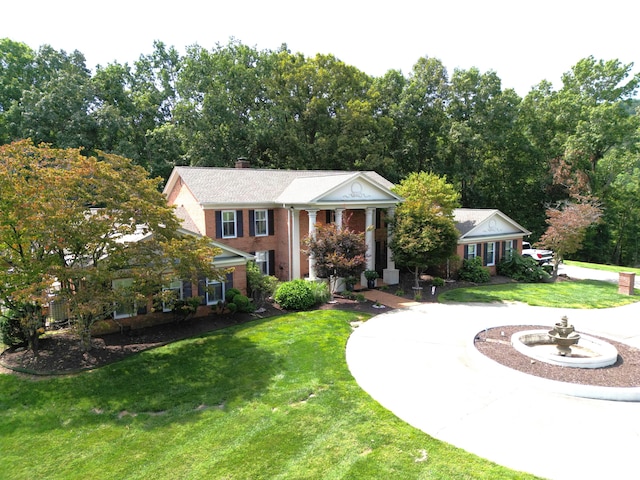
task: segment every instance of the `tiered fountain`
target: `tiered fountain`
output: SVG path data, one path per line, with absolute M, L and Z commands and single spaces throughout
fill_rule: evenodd
M 612 365 L 617 361 L 618 355 L 617 349 L 612 345 L 602 340 L 585 335 L 576 333 L 573 326 L 568 324 L 568 319 L 565 315 L 558 324 L 550 331 L 538 330 L 521 331 L 514 334 L 511 338 L 511 343 L 516 350 L 532 359 L 555 365 L 577 368 L 600 368 Z

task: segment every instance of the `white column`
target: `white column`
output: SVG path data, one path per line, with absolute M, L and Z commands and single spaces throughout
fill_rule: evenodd
M 335 211 L 335 223 L 339 231 L 342 228 L 343 224 L 343 213 L 345 209 L 343 208 L 336 208 Z
M 291 212 L 291 231 L 292 235 L 291 248 L 291 270 L 290 277 L 293 279 L 299 279 L 301 276 L 300 253 L 300 211 L 292 209 Z
M 310 209 L 312 210 L 307 210 L 309 218 L 309 226 L 308 231 L 309 237 L 315 238 L 316 227 L 315 225 L 317 221 L 317 209 Z M 309 260 L 309 280 L 316 280 L 315 265 L 315 259 L 313 255 L 309 255 L 308 262 Z
M 383 271 L 383 282 L 388 285 L 395 285 L 399 283 L 399 270 L 395 268 L 395 263 L 393 259 L 393 255 L 390 246 L 392 238 L 391 229 L 390 231 L 389 225 L 394 217 L 395 213 L 395 207 L 389 207 L 386 214 L 387 218 L 387 267 Z
M 374 270 L 375 268 L 375 207 L 368 207 L 366 210 L 365 235 L 365 239 L 367 250 L 366 254 L 367 258 L 367 270 Z M 366 285 L 366 279 L 363 272 L 361 276 L 361 285 Z
M 367 249 L 367 269 L 371 270 L 375 269 L 375 207 L 370 207 L 366 209 L 366 233 L 365 237 Z

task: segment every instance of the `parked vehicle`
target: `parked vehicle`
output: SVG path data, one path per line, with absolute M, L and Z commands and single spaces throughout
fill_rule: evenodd
M 537 249 L 533 248 L 529 242 L 523 242 L 522 257 L 529 257 L 535 260 L 541 265 L 553 262 L 553 252 L 550 250 Z

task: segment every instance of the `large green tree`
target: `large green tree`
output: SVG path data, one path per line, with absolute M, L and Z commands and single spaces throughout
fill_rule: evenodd
M 412 173 L 394 188 L 394 191 L 406 200 L 398 206 L 391 224 L 392 238 L 390 246 L 395 262 L 400 266 L 408 267 L 414 274 L 415 288 L 419 288 L 419 275 L 426 267 L 441 265 L 454 255 L 459 234 L 453 219 L 453 211 L 459 204 L 459 196 L 454 187 L 446 182 L 446 178 L 424 172 Z
M 66 302 L 75 328 L 85 348 L 90 349 L 91 328 L 96 321 L 109 317 L 117 305 L 133 305 L 161 292 L 162 287 L 174 279 L 197 280 L 203 276 L 219 280 L 223 272 L 213 265 L 213 259 L 219 251 L 211 246 L 209 240 L 179 233 L 179 222 L 158 188 L 158 179 L 150 179 L 144 169 L 119 156 L 99 153 L 97 157 L 84 157 L 78 149 L 56 149 L 45 146 L 36 147 L 29 140 L 0 146 L 0 302 L 11 311 L 29 313 L 22 321 L 31 335 L 40 328 L 41 312 L 53 294 L 57 300 Z M 121 279 L 128 279 L 127 288 L 111 288 Z

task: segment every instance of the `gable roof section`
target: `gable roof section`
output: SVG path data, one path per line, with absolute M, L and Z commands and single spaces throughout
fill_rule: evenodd
M 456 227 L 460 233 L 459 243 L 471 243 L 480 239 L 485 240 L 528 236 L 531 232 L 527 230 L 502 212 L 496 209 L 465 209 L 463 208 L 454 210 L 454 219 L 456 223 Z
M 280 204 L 286 205 L 299 204 L 337 204 L 354 203 L 365 204 L 369 202 L 387 202 L 395 204 L 401 201 L 400 197 L 393 193 L 385 186 L 381 185 L 365 172 L 345 172 L 344 174 L 313 177 L 302 177 L 294 179 L 291 183 L 276 200 Z
M 315 199 L 355 176 L 361 175 L 371 184 L 382 190 L 390 190 L 393 184 L 374 171 L 355 172 L 312 170 L 285 170 L 237 168 L 189 167 L 175 167 L 163 192 L 168 195 L 180 177 L 201 205 L 239 205 L 282 204 L 283 198 L 293 203 L 305 203 L 310 198 Z

